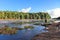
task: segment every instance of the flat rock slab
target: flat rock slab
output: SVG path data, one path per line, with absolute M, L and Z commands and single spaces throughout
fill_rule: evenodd
M 49 32 L 47 32 L 39 34 L 32 38 L 32 40 L 60 40 L 60 32 L 53 33 Z

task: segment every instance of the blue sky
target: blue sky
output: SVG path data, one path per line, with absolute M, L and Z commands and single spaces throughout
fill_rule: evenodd
M 31 11 L 29 12 L 37 12 L 44 11 L 57 8 L 60 8 L 60 0 L 0 0 L 0 10 L 10 10 L 15 11 L 20 10 L 31 7 Z

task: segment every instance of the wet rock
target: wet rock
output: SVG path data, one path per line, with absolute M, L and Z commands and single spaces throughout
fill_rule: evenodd
M 47 32 L 39 34 L 32 38 L 34 39 L 31 40 L 60 40 L 60 32 L 53 33 Z

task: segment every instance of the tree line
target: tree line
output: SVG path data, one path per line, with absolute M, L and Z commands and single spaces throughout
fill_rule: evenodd
M 47 13 L 43 12 L 31 13 L 26 12 L 28 13 L 14 11 L 0 11 L 0 19 L 47 19 L 45 18 L 50 19 L 51 18 L 49 14 L 46 12 Z

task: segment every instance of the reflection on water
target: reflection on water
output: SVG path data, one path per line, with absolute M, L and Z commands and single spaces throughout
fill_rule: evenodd
M 44 32 L 44 30 L 41 30 L 45 27 L 38 25 L 29 24 L 25 24 L 19 25 L 21 24 L 16 25 L 18 24 L 7 23 L 5 24 L 0 24 L 0 27 L 3 27 L 3 25 L 8 25 L 10 27 L 17 27 L 22 28 L 20 27 L 24 28 L 24 26 L 29 25 L 35 27 L 32 29 L 28 30 L 26 29 L 22 30 L 18 30 L 17 34 L 12 35 L 8 35 L 0 34 L 0 40 L 30 40 L 36 35 L 42 32 Z

